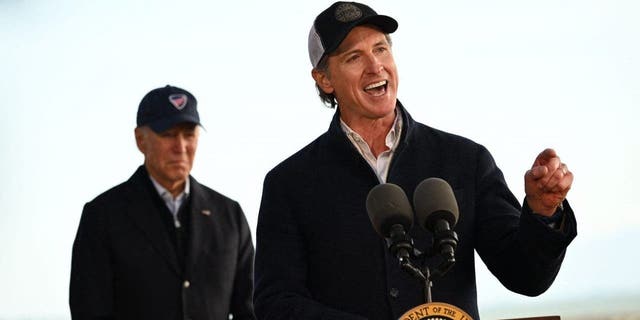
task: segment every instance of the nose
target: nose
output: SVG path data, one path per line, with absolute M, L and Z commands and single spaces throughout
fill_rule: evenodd
M 383 69 L 383 65 L 381 61 L 376 55 L 370 54 L 367 58 L 367 62 L 366 69 L 365 69 L 367 72 L 376 74 L 381 72 Z
M 187 146 L 187 142 L 186 138 L 183 134 L 179 134 L 175 136 L 174 143 L 174 147 L 173 149 L 177 152 L 181 153 L 185 151 Z

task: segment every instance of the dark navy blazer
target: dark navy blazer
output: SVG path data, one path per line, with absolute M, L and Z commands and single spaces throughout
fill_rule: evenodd
M 374 172 L 341 130 L 337 111 L 327 132 L 271 170 L 265 179 L 257 229 L 254 302 L 258 319 L 396 319 L 409 309 L 425 302 L 421 283 L 399 268 L 397 259 L 388 252 L 385 242 L 372 228 L 365 206 L 367 194 L 379 182 Z M 460 211 L 460 217 L 455 229 L 460 239 L 456 253 L 457 264 L 442 278 L 433 283 L 433 301 L 450 303 L 466 311 L 479 320 L 474 265 L 474 249 L 478 253 L 491 272 L 509 289 L 525 295 L 539 295 L 551 285 L 560 267 L 567 246 L 576 235 L 576 225 L 573 213 L 566 202 L 564 223 L 562 232 L 553 229 L 526 208 L 522 208 L 507 186 L 502 174 L 490 154 L 484 147 L 465 138 L 437 130 L 414 121 L 399 102 L 404 122 L 400 143 L 391 161 L 387 182 L 399 185 L 411 200 L 416 186 L 427 177 L 438 177 L 448 181 L 453 188 Z M 410 233 L 417 249 L 426 250 L 432 246 L 432 235 L 415 224 Z M 423 261 L 433 268 L 440 262 L 434 258 Z
M 142 165 L 128 181 L 104 193 L 85 205 L 74 244 L 70 288 L 70 306 L 73 319 L 188 319 L 227 320 L 230 313 L 237 319 L 254 319 L 252 301 L 253 275 L 253 245 L 249 228 L 244 215 L 238 203 L 197 182 L 194 178 L 190 177 L 190 195 L 187 201 L 189 220 L 189 241 L 185 263 L 181 265 L 174 241 L 175 233 L 166 227 L 165 219 L 172 219 L 168 210 L 152 184 L 145 169 Z

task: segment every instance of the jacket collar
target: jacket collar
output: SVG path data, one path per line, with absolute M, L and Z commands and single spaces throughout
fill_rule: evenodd
M 128 215 L 151 243 L 154 248 L 179 275 L 182 269 L 179 265 L 175 250 L 162 220 L 160 214 L 165 212 L 158 212 L 157 207 L 159 203 L 164 204 L 157 193 L 150 179 L 147 170 L 142 164 L 131 177 L 128 181 L 129 190 L 126 194 L 128 198 L 129 204 L 126 210 Z M 158 201 L 154 201 L 154 196 Z
M 128 206 L 127 213 L 157 251 L 178 275 L 182 273 L 184 267 L 179 265 L 176 252 L 164 225 L 160 215 L 166 212 L 158 212 L 157 207 L 158 201 L 153 201 L 155 196 L 164 205 L 152 183 L 145 167 L 141 165 L 128 181 L 129 189 L 127 193 L 130 205 Z M 190 234 L 184 271 L 190 274 L 191 269 L 196 262 L 203 249 L 209 247 L 212 237 L 205 236 L 211 231 L 211 216 L 216 212 L 217 208 L 211 207 L 211 201 L 207 201 L 206 194 L 203 186 L 193 177 L 189 175 L 190 195 L 185 201 L 189 201 Z
M 327 133 L 331 142 L 338 143 L 339 147 L 351 149 L 352 147 L 350 142 L 340 125 L 340 112 L 338 107 L 336 110 L 331 122 Z M 396 108 L 401 111 L 403 123 L 402 132 L 399 145 L 396 151 L 397 152 L 401 151 L 406 145 L 408 141 L 408 137 L 410 137 L 415 126 L 415 122 L 411 116 L 398 99 L 396 102 Z
M 212 218 L 219 209 L 215 207 L 215 204 L 207 200 L 205 191 L 203 186 L 196 181 L 196 179 L 190 176 L 190 181 L 191 193 L 189 198 L 190 206 L 189 219 L 191 219 L 190 224 L 189 247 L 185 267 L 187 274 L 192 274 L 192 267 L 196 264 L 199 257 L 203 252 L 205 248 L 211 247 L 212 236 L 206 236 L 212 232 Z

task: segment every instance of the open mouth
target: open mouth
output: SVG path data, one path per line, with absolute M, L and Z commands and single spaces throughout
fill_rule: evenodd
M 387 80 L 383 80 L 378 82 L 372 83 L 368 85 L 364 88 L 364 91 L 375 96 L 379 96 L 384 94 L 387 90 L 388 82 Z

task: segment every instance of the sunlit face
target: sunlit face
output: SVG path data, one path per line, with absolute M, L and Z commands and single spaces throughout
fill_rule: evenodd
M 157 133 L 147 127 L 136 128 L 135 132 L 137 144 L 139 149 L 145 156 L 145 166 L 150 175 L 157 181 L 166 188 L 171 188 L 177 185 L 184 183 L 188 177 L 192 167 L 198 142 L 199 130 L 197 125 L 190 123 L 181 123 L 161 133 Z
M 398 80 L 397 71 L 391 49 L 391 45 L 383 33 L 375 27 L 367 26 L 354 27 L 334 53 L 328 57 L 328 67 L 327 72 L 313 72 L 314 78 L 322 90 L 327 93 L 333 93 L 337 99 L 342 118 L 348 123 L 365 119 L 378 119 L 386 117 L 393 117 L 396 103 Z

